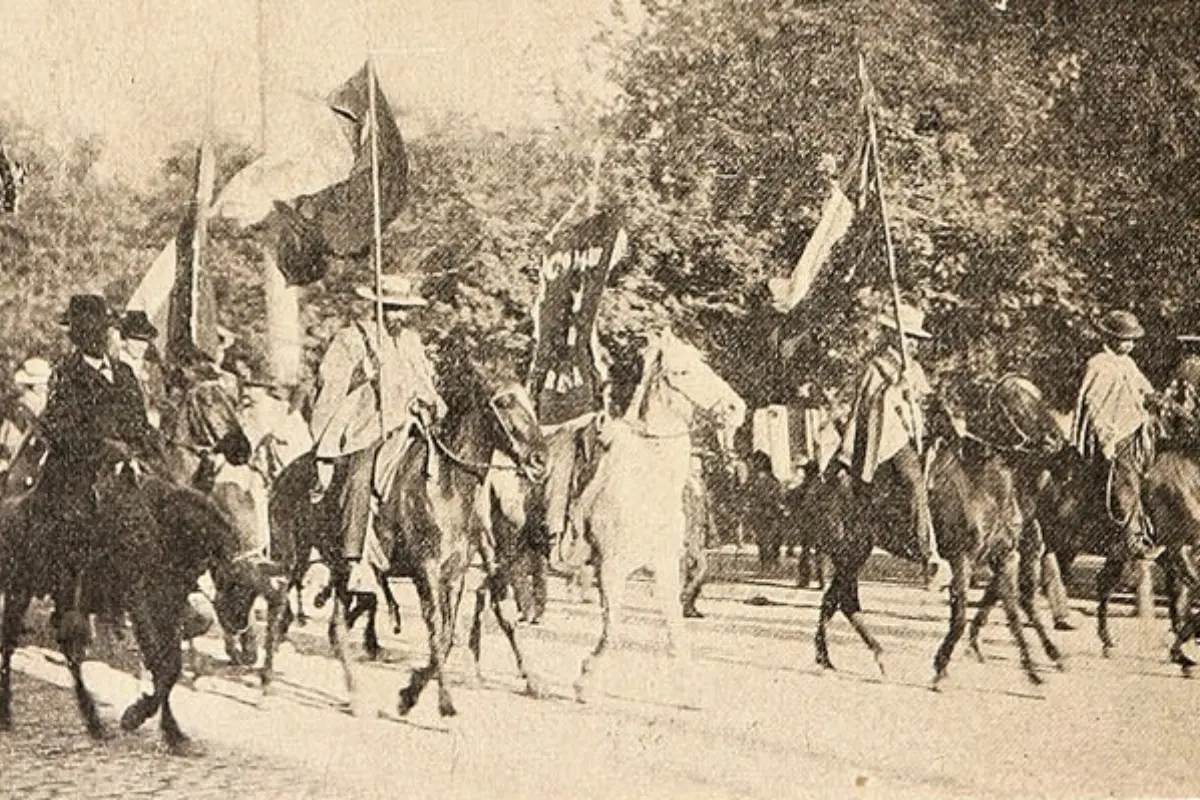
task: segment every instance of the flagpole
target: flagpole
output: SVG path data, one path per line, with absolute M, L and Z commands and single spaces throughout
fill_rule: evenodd
M 378 347 L 382 349 L 385 333 L 382 286 L 382 226 L 380 172 L 379 163 L 377 112 L 377 84 L 374 57 L 368 48 L 367 67 L 372 187 L 373 223 L 373 242 L 372 255 L 375 289 L 375 312 Z M 385 406 L 386 401 L 385 382 L 380 374 L 378 378 L 378 409 L 382 436 L 387 437 Z M 386 359 L 381 357 L 378 361 L 381 374 L 385 368 Z
M 866 68 L 865 59 L 860 52 L 859 57 L 860 75 L 863 85 L 871 153 L 875 166 L 874 172 L 876 189 L 879 199 L 885 242 L 894 314 L 899 338 L 902 367 L 907 372 L 910 362 L 907 343 L 905 339 L 900 314 L 901 301 L 894 248 L 890 227 L 886 198 L 883 189 L 882 166 L 879 151 L 876 125 L 873 106 L 870 98 L 866 96 Z

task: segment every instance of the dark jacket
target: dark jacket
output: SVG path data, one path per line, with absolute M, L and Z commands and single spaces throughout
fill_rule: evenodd
M 41 419 L 41 428 L 51 450 L 43 471 L 43 483 L 47 496 L 54 497 L 56 492 L 67 492 L 66 500 L 77 500 L 81 492 L 88 491 L 106 452 L 105 440 L 114 440 L 128 446 L 134 455 L 155 461 L 161 452 L 158 436 L 147 420 L 145 402 L 137 379 L 129 366 L 115 359 L 109 359 L 114 375 L 111 382 L 85 361 L 82 353 L 76 351 L 59 364 L 52 376 L 47 405 Z

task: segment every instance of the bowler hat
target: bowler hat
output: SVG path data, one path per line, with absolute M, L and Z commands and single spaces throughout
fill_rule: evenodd
M 103 296 L 91 294 L 72 295 L 69 300 L 67 309 L 58 319 L 58 324 L 71 328 L 75 328 L 81 325 L 112 325 L 118 319 L 111 309 Z
M 158 330 L 151 322 L 144 310 L 137 309 L 133 310 L 127 310 L 121 320 L 119 329 L 122 337 L 129 340 L 148 341 L 154 341 L 158 336 Z
M 412 276 L 390 274 L 380 276 L 379 287 L 381 291 L 378 295 L 373 287 L 361 286 L 356 287 L 356 293 L 361 297 L 372 301 L 379 299 L 383 305 L 400 306 L 427 306 L 427 301 L 418 294 L 414 288 L 414 282 Z
M 1100 332 L 1121 340 L 1134 340 L 1142 338 L 1146 333 L 1137 318 L 1132 312 L 1121 310 L 1114 310 L 1107 313 L 1094 323 Z
M 902 303 L 899 306 L 899 314 L 893 309 L 881 313 L 878 318 L 878 322 L 882 325 L 897 330 L 897 315 L 904 334 L 916 338 L 930 338 L 931 334 L 923 328 L 925 315 L 922 311 L 910 305 Z

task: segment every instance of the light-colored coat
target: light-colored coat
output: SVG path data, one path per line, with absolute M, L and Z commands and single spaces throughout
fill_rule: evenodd
M 1146 398 L 1154 393 L 1154 388 L 1129 355 L 1117 353 L 1106 347 L 1088 361 L 1085 374 L 1077 401 L 1072 431 L 1072 440 L 1079 453 L 1084 456 L 1091 456 L 1098 450 L 1107 461 L 1113 458 L 1119 443 L 1143 428 L 1150 419 L 1144 403 Z
M 395 337 L 386 336 L 380 345 L 373 324 L 359 323 L 343 328 L 332 340 L 319 367 L 319 389 L 312 412 L 311 429 L 318 458 L 332 458 L 357 452 L 382 441 L 384 435 L 407 425 L 410 420 L 409 406 L 417 398 L 435 407 L 439 415 L 445 412 L 445 404 L 435 389 L 433 368 L 416 333 L 406 329 Z M 380 380 L 378 372 L 382 372 L 384 404 L 382 430 L 377 390 Z
M 852 412 L 842 439 L 838 458 L 865 482 L 871 483 L 878 468 L 894 456 L 910 442 L 918 445 L 924 432 L 924 422 L 921 406 L 922 401 L 933 393 L 921 366 L 910 358 L 908 376 L 903 375 L 901 355 L 894 347 L 889 347 L 872 360 L 859 383 Z

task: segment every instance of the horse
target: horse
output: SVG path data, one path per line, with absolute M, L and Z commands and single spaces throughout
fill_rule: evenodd
M 1025 467 L 1023 480 L 1026 505 L 1044 537 L 1046 550 L 1066 570 L 1083 551 L 1106 558 L 1095 579 L 1097 596 L 1097 632 L 1105 657 L 1116 647 L 1108 625 L 1108 605 L 1130 559 L 1119 522 L 1112 519 L 1104 496 L 1088 478 L 1095 474 L 1066 442 L 1065 415 L 1048 406 L 1034 383 L 1020 376 L 1005 376 L 993 391 L 999 408 L 1026 440 L 1043 442 Z M 1200 541 L 1200 461 L 1194 453 L 1196 422 L 1187 410 L 1168 402 L 1157 403 L 1150 426 L 1156 433 L 1158 454 L 1142 478 L 1142 501 L 1156 546 L 1162 550 L 1156 559 L 1164 573 L 1172 628 L 1177 636 L 1170 649 L 1170 658 L 1188 676 L 1196 665 L 1181 649 L 1195 635 L 1196 621 L 1191 611 L 1191 593 L 1200 581 L 1190 552 Z M 1036 580 L 1023 581 L 1022 593 L 1032 597 Z M 1054 605 L 1056 595 L 1066 596 L 1061 587 L 1047 593 Z M 978 613 L 985 618 L 988 597 Z
M 598 564 L 597 575 L 602 607 L 602 626 L 598 642 L 582 663 L 575 687 L 576 699 L 585 703 L 598 683 L 598 674 L 610 641 L 614 638 L 627 580 L 638 569 L 648 567 L 654 572 L 658 599 L 667 623 L 672 652 L 690 660 L 680 602 L 680 567 L 685 549 L 684 491 L 691 469 L 691 425 L 696 409 L 712 413 L 720 419 L 722 447 L 731 447 L 732 435 L 745 419 L 746 403 L 706 363 L 700 351 L 666 330 L 650 339 L 643 353 L 643 374 L 625 416 L 611 421 L 602 433 L 602 449 L 594 473 L 570 511 L 572 526 L 590 546 Z
M 77 705 L 89 734 L 97 739 L 108 736 L 81 671 L 89 636 L 88 613 L 129 614 L 143 660 L 153 679 L 153 689 L 127 708 L 119 721 L 123 730 L 132 731 L 161 709 L 160 728 L 170 752 L 188 753 L 190 744 L 172 713 L 169 696 L 182 671 L 181 630 L 189 596 L 203 572 L 211 570 L 219 586 L 233 580 L 228 569 L 236 562 L 241 542 L 238 530 L 202 493 L 179 487 L 141 463 L 122 443 L 108 442 L 97 458 L 100 466 L 91 483 L 96 503 L 88 525 L 75 530 L 73 535 L 46 524 L 40 504 L 54 499 L 38 497 L 39 480 L 27 485 L 24 491 L 5 498 L 0 516 L 0 588 L 6 597 L 0 628 L 0 730 L 11 727 L 11 661 L 31 600 L 48 594 L 54 603 L 51 621 L 74 683 Z M 44 438 L 36 434 L 25 441 L 32 461 L 46 444 Z
M 430 635 L 430 664 L 414 671 L 399 701 L 400 714 L 408 713 L 430 678 L 439 682 L 439 710 L 444 716 L 456 713 L 441 673 L 450 648 L 458 603 L 471 557 L 480 553 L 493 597 L 493 608 L 532 693 L 540 692 L 535 678 L 527 673 L 512 629 L 499 604 L 504 585 L 494 548 L 484 537 L 484 523 L 479 513 L 480 490 L 496 452 L 509 457 L 512 471 L 538 481 L 545 464 L 545 447 L 526 391 L 518 385 L 506 385 L 494 392 L 469 363 L 460 377 L 439 381 L 449 411 L 436 430 L 430 427 L 414 434 L 396 468 L 375 520 L 381 550 L 388 556 L 389 569 L 377 573 L 383 588 L 391 577 L 413 578 Z M 272 550 L 294 577 L 307 568 L 309 547 L 315 547 L 330 570 L 330 588 L 335 604 L 330 625 L 331 639 L 337 642 L 337 628 L 354 622 L 349 610 L 367 614 L 368 652 L 379 645 L 374 635 L 375 596 L 358 609 L 350 609 L 349 568 L 342 553 L 337 498 L 338 481 L 346 478 L 337 471 L 324 500 L 312 505 L 307 498 L 314 465 L 311 454 L 292 463 L 282 472 L 271 493 Z
M 1017 616 L 1018 600 L 1017 582 L 1021 550 L 1029 546 L 1023 532 L 1025 528 L 1013 473 L 998 454 L 977 452 L 967 457 L 968 444 L 955 428 L 945 408 L 938 401 L 931 416 L 930 452 L 926 452 L 927 486 L 938 551 L 952 566 L 950 626 L 934 658 L 934 689 L 947 677 L 947 665 L 966 627 L 966 601 L 973 566 L 986 563 L 993 575 L 988 590 L 1004 601 L 1010 631 L 1021 654 L 1021 665 L 1029 681 L 1040 684 Z M 839 467 L 821 481 L 813 482 L 810 497 L 823 520 L 842 519 L 824 531 L 819 549 L 829 555 L 833 572 L 823 597 L 815 636 L 816 664 L 826 669 L 834 669 L 827 645 L 827 625 L 839 609 L 872 652 L 881 673 L 885 673 L 884 650 L 862 618 L 858 590 L 858 575 L 876 545 L 904 558 L 921 560 L 911 536 L 903 535 L 913 527 L 908 504 L 887 481 L 887 473 L 878 474 L 871 494 Z M 1034 614 L 1033 619 L 1044 648 L 1052 660 L 1059 662 L 1062 657 Z

